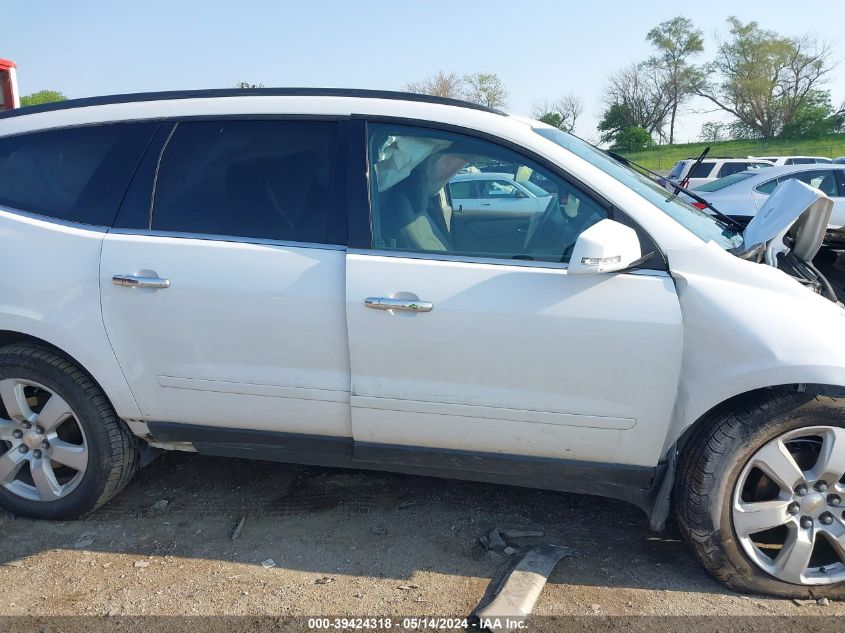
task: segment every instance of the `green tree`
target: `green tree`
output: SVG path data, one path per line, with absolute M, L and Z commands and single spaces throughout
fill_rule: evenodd
M 645 63 L 658 70 L 665 85 L 664 91 L 670 107 L 669 135 L 668 140 L 669 144 L 673 144 L 676 119 L 679 107 L 692 96 L 701 82 L 701 71 L 689 63 L 689 58 L 704 51 L 703 32 L 695 27 L 691 20 L 678 16 L 655 27 L 647 34 L 646 38 L 658 52 Z
M 637 152 L 654 146 L 655 144 L 651 134 L 644 129 L 638 126 L 634 126 L 623 129 L 615 138 L 610 149 L 625 152 Z
M 50 90 L 42 90 L 37 92 L 22 96 L 20 99 L 21 107 L 26 107 L 67 100 L 67 97 L 61 92 Z
M 601 133 L 601 141 L 608 144 L 611 149 L 626 152 L 636 152 L 654 146 L 654 139 L 649 131 L 638 125 L 627 106 L 620 104 L 613 104 L 605 113 L 599 124 L 598 128 Z
M 803 104 L 799 106 L 793 118 L 783 129 L 780 136 L 786 138 L 804 139 L 809 138 L 820 138 L 837 132 L 841 127 L 845 113 L 836 113 L 833 108 L 829 91 L 814 90 L 809 93 Z
M 717 59 L 703 68 L 703 75 L 714 79 L 701 83 L 696 92 L 732 115 L 746 128 L 767 139 L 777 137 L 792 121 L 812 92 L 825 82 L 833 67 L 829 46 L 809 36 L 790 38 L 762 28 L 754 21 L 743 23 L 735 17 L 728 18 L 730 37 L 719 45 Z

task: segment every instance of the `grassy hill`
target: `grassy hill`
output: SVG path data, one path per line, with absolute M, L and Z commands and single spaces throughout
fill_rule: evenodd
M 625 154 L 626 157 L 653 170 L 664 171 L 671 169 L 677 160 L 698 156 L 709 144 L 711 148 L 710 155 L 717 156 L 743 158 L 749 156 L 784 155 L 805 155 L 831 157 L 845 156 L 845 134 L 838 134 L 818 139 L 806 140 L 739 140 L 711 143 L 697 143 L 660 146 L 641 152 Z

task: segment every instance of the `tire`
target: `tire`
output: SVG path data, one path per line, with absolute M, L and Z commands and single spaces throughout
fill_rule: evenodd
M 6 385 L 6 395 L 19 384 L 28 394 L 37 393 L 25 402 L 35 402 L 58 396 L 62 405 L 66 404 L 65 420 L 57 423 L 52 443 L 48 439 L 46 430 L 34 422 L 5 422 L 5 442 L 0 440 L 0 460 L 7 457 L 21 459 L 16 452 L 33 458 L 11 481 L 0 479 L 0 506 L 17 515 L 34 518 L 61 520 L 77 518 L 103 505 L 126 486 L 140 465 L 137 441 L 123 421 L 119 419 L 104 393 L 83 370 L 51 348 L 36 344 L 17 343 L 0 349 L 0 387 Z M 71 468 L 53 460 L 61 446 L 70 446 L 60 438 L 69 434 L 75 435 L 73 450 L 81 455 L 74 458 L 84 465 Z M 56 475 L 50 480 L 50 494 L 41 495 L 33 474 L 37 468 L 34 458 L 43 454 L 46 467 L 37 467 Z M 10 419 L 5 400 L 0 391 L 0 418 Z M 28 412 L 34 416 L 39 407 L 34 404 Z M 32 430 L 21 430 L 28 423 Z M 45 434 L 35 437 L 36 430 Z M 41 404 L 41 410 L 46 410 L 46 404 Z
M 806 504 L 816 512 L 835 509 L 826 505 L 814 510 L 820 496 L 826 496 L 825 504 L 831 504 L 829 492 L 814 494 L 813 484 L 803 497 L 790 498 L 785 486 L 768 479 L 763 470 L 754 470 L 768 446 L 787 446 L 794 463 L 804 475 L 811 473 L 803 464 L 813 457 L 799 459 L 800 448 L 812 440 L 802 438 L 803 429 L 829 429 L 834 442 L 843 437 L 837 429 L 845 428 L 845 401 L 802 393 L 771 390 L 740 396 L 719 407 L 700 422 L 683 448 L 674 489 L 674 509 L 682 534 L 711 575 L 732 589 L 740 592 L 789 598 L 845 598 L 845 582 L 838 581 L 845 572 L 829 563 L 814 567 L 823 575 L 835 569 L 834 577 L 825 576 L 827 584 L 812 584 L 821 581 L 803 576 L 799 581 L 787 582 L 762 567 L 753 556 L 776 568 L 779 575 L 784 575 L 785 560 L 774 557 L 788 553 L 786 544 L 768 554 L 770 561 L 748 549 L 749 538 L 760 536 L 760 532 L 745 533 L 744 541 L 735 527 L 738 517 L 734 505 L 746 501 L 746 494 L 767 488 L 775 503 L 790 503 L 785 513 L 787 523 L 762 534 L 770 535 L 778 530 L 798 532 L 806 507 L 798 503 L 814 495 Z M 827 537 L 814 531 L 809 541 L 810 561 L 817 561 L 815 539 Z M 845 524 L 845 504 L 836 510 L 835 521 Z M 829 518 L 817 515 L 812 530 L 820 529 Z M 744 487 L 753 475 L 759 487 Z M 819 438 L 819 448 L 823 445 L 825 435 Z M 841 494 L 843 484 L 836 484 Z

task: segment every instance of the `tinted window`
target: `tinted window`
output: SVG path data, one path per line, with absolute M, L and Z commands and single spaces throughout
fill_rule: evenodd
M 809 171 L 796 174 L 792 177 L 820 190 L 827 195 L 835 197 L 839 195 L 838 186 L 834 170 L 826 170 L 822 171 Z M 781 181 L 785 178 L 780 178 Z
M 147 123 L 119 124 L 62 129 L 0 138 L 0 204 L 64 220 L 93 225 L 111 226 L 129 181 L 158 123 Z
M 507 260 L 567 261 L 578 235 L 585 229 L 608 216 L 605 208 L 566 180 L 546 170 L 520 154 L 483 140 L 450 132 L 391 125 L 368 124 L 373 246 L 378 249 L 499 258 Z M 462 199 L 461 206 L 453 209 L 447 202 L 443 188 L 453 176 L 464 170 L 478 174 L 479 198 Z M 511 180 L 482 178 L 480 171 L 493 164 L 498 174 L 514 174 L 513 181 L 530 181 L 534 174 L 540 174 L 552 192 L 541 198 L 527 196 Z
M 331 186 L 340 123 L 328 121 L 305 121 L 227 120 L 225 121 L 179 123 L 163 154 L 156 187 L 152 225 L 157 230 L 321 243 L 343 243 L 345 239 L 346 219 L 332 217 Z
M 705 178 L 709 176 L 715 164 L 714 162 L 704 161 L 692 169 L 690 173 L 687 177 L 690 178 Z
M 815 158 L 793 158 L 787 160 L 785 164 L 788 165 L 810 164 L 814 164 L 817 162 Z
M 745 162 L 725 162 L 719 170 L 716 177 L 720 178 L 738 173 L 744 171 L 749 168 L 749 163 Z
M 474 197 L 472 194 L 472 181 L 456 181 L 449 184 L 449 188 L 452 199 L 465 199 Z

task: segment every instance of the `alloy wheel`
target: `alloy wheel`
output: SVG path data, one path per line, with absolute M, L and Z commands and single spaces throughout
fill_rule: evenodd
M 0 486 L 11 493 L 31 501 L 53 501 L 65 497 L 78 486 L 83 477 L 88 464 L 89 452 L 85 434 L 74 412 L 64 399 L 46 386 L 26 379 L 9 378 L 0 381 Z
M 740 474 L 733 496 L 732 517 L 734 530 L 746 554 L 764 571 L 785 582 L 804 585 L 824 585 L 845 581 L 845 429 L 832 426 L 818 426 L 792 430 L 768 442 L 753 455 Z

